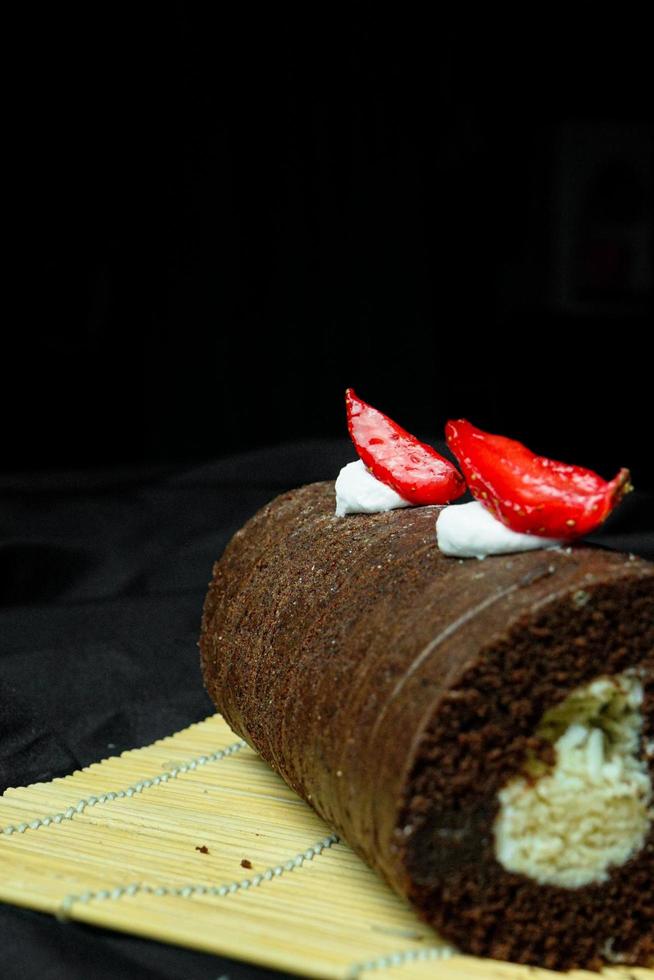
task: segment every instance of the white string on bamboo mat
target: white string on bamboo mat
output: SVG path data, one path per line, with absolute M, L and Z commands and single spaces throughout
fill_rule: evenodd
M 63 899 L 57 918 L 64 920 L 70 917 L 71 910 L 76 903 L 86 904 L 91 901 L 118 900 L 125 896 L 133 896 L 139 894 L 151 894 L 158 897 L 167 895 L 184 898 L 189 898 L 200 895 L 208 895 L 221 897 L 261 885 L 264 881 L 270 881 L 280 877 L 286 872 L 293 871 L 339 842 L 340 839 L 336 833 L 332 833 L 285 862 L 269 868 L 249 878 L 217 886 L 190 884 L 179 886 L 160 885 L 156 886 L 144 884 L 139 882 L 96 891 L 88 891 L 78 895 L 68 895 Z
M 4 826 L 0 832 L 6 836 L 61 823 L 83 813 L 86 808 L 97 806 L 121 798 L 130 798 L 150 788 L 166 783 L 182 774 L 193 771 L 209 763 L 219 761 L 234 754 L 248 744 L 243 740 L 239 740 L 223 749 L 217 750 L 209 754 L 204 754 L 182 763 L 166 772 L 131 784 L 124 789 L 85 797 L 61 811 L 13 825 Z
M 352 964 L 346 972 L 346 980 L 357 980 L 364 972 L 399 966 L 412 962 L 421 962 L 447 959 L 457 954 L 457 950 L 450 946 L 442 946 L 438 947 L 432 947 L 414 948 L 380 956 L 366 961 L 362 961 Z

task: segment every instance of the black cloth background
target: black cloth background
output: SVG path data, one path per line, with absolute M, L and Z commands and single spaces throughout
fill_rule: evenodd
M 333 479 L 341 466 L 356 457 L 349 440 L 320 440 L 254 451 L 198 466 L 172 469 L 160 466 L 106 471 L 0 476 L 0 788 L 49 780 L 130 748 L 146 745 L 213 713 L 200 676 L 197 643 L 202 602 L 213 563 L 234 531 L 259 507 L 283 490 L 317 479 Z M 51 917 L 5 905 L 0 907 L 1 976 L 5 979 L 69 980 L 123 976 L 137 980 L 183 977 L 187 980 L 214 980 L 224 974 L 237 980 L 273 975 L 249 965 L 71 923 L 61 924 Z M 637 491 L 629 496 L 595 539 L 602 544 L 654 558 L 653 497 Z

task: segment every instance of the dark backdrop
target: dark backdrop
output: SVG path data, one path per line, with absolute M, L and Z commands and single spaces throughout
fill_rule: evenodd
M 240 5 L 240 13 L 117 11 L 68 15 L 58 9 L 31 26 L 16 86 L 23 102 L 17 194 L 25 243 L 19 254 L 20 318 L 9 324 L 17 358 L 4 360 L 21 391 L 8 401 L 2 466 L 7 470 L 155 461 L 199 460 L 300 437 L 343 434 L 342 392 L 347 384 L 425 438 L 440 438 L 447 417 L 465 415 L 483 427 L 515 435 L 546 454 L 595 467 L 607 477 L 629 464 L 637 485 L 653 485 L 649 441 L 651 362 L 644 348 L 651 332 L 651 155 L 645 22 L 623 12 L 534 13 L 428 18 L 418 6 L 386 13 L 379 4 L 301 8 Z

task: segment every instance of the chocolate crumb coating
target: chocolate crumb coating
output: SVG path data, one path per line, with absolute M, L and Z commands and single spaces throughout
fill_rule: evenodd
M 575 888 L 544 884 L 507 869 L 497 861 L 493 830 L 499 807 L 498 792 L 524 771 L 528 757 L 552 764 L 552 745 L 535 734 L 544 713 L 594 678 L 635 672 L 643 683 L 641 753 L 651 780 L 654 769 L 654 565 L 635 557 L 586 546 L 461 561 L 441 555 L 434 536 L 439 507 L 422 507 L 343 517 L 334 516 L 334 483 L 317 483 L 283 494 L 259 511 L 232 539 L 214 570 L 203 613 L 200 647 L 205 687 L 227 721 L 422 917 L 464 952 L 554 968 L 599 968 L 608 960 L 647 966 L 654 960 L 654 831 L 650 823 L 643 845 L 620 866 L 610 867 L 603 881 Z

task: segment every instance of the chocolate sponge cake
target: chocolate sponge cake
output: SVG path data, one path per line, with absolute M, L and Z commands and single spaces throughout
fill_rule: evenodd
M 463 561 L 440 554 L 434 531 L 440 508 L 429 506 L 336 518 L 333 483 L 318 483 L 282 495 L 261 510 L 233 538 L 215 569 L 204 609 L 200 644 L 205 685 L 225 720 L 427 921 L 465 952 L 556 968 L 599 967 L 606 961 L 650 966 L 654 951 L 654 565 L 634 557 L 582 545 Z

